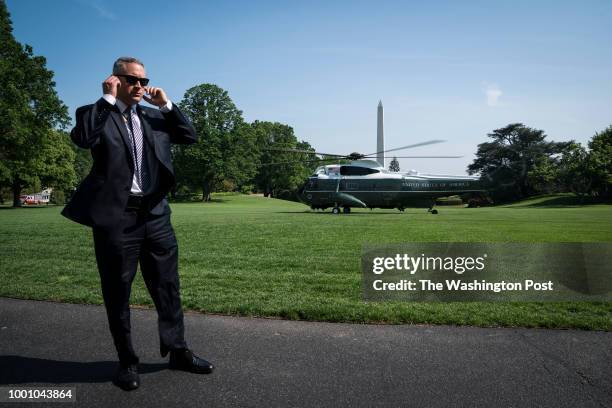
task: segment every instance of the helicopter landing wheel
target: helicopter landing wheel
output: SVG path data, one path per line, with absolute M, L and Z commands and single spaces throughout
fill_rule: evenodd
M 332 211 L 333 212 L 331 213 L 336 215 L 340 213 L 340 211 L 339 207 L 333 207 Z
M 351 208 L 349 207 L 343 207 L 343 213 L 346 214 L 350 214 L 351 210 Z
M 437 209 L 434 208 L 436 203 L 435 200 L 432 200 L 430 206 L 428 210 L 429 213 L 434 214 L 438 214 L 438 213 Z

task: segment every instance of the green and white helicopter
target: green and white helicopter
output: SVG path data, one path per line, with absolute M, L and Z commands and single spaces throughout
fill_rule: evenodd
M 286 152 L 311 153 L 326 156 L 325 160 L 351 160 L 344 164 L 328 164 L 319 166 L 298 191 L 298 199 L 315 210 L 332 208 L 332 214 L 350 213 L 351 208 L 396 208 L 402 211 L 407 207 L 427 208 L 430 213 L 437 214 L 435 203 L 437 198 L 458 195 L 474 197 L 481 201 L 487 194 L 478 177 L 466 176 L 422 174 L 415 171 L 395 172 L 384 169 L 376 159 L 376 155 L 443 142 L 443 140 L 431 140 L 420 143 L 369 154 L 352 153 L 348 155 L 333 154 L 291 149 L 279 149 Z M 463 156 L 393 156 L 397 158 L 459 158 Z

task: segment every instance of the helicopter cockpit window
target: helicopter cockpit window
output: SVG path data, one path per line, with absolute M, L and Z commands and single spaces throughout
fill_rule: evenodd
M 341 175 L 354 176 L 359 176 L 377 173 L 379 173 L 379 170 L 369 168 L 365 167 L 353 166 L 342 166 L 340 170 Z
M 336 167 L 328 167 L 327 170 L 327 175 L 331 177 L 336 177 L 340 175 L 340 168 Z

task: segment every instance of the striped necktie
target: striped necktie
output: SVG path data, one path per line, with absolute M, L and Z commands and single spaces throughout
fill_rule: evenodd
M 144 193 L 148 185 L 148 180 L 147 173 L 143 171 L 143 164 L 144 140 L 141 126 L 135 124 L 140 122 L 137 116 L 136 110 L 129 107 L 124 111 L 124 116 L 126 119 L 128 124 L 128 128 L 132 141 L 131 149 L 134 165 L 135 172 L 139 186 Z

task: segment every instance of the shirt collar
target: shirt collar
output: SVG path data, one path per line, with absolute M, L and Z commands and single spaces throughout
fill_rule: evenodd
M 125 112 L 125 111 L 128 106 L 124 103 L 118 99 L 116 99 L 116 105 L 119 110 L 121 113 Z M 135 105 L 131 105 L 131 109 L 134 110 L 136 109 L 137 104 L 133 104 Z

